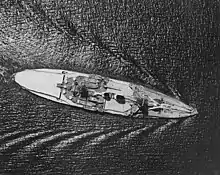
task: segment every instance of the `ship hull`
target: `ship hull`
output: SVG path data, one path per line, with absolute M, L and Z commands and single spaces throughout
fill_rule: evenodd
M 67 81 L 67 78 L 72 78 L 74 79 L 80 76 L 88 78 L 91 74 L 88 74 L 70 71 L 54 69 L 34 69 L 30 70 L 26 70 L 15 74 L 15 81 L 22 87 L 30 92 L 39 96 L 55 102 L 77 107 L 83 108 L 87 110 L 103 112 L 125 116 L 134 116 L 132 112 L 131 106 L 136 103 L 137 99 L 135 93 L 142 99 L 146 98 L 148 100 L 149 104 L 147 112 L 141 116 L 147 117 L 172 118 L 177 118 L 188 117 L 197 114 L 197 110 L 179 100 L 152 89 L 138 85 L 123 81 L 108 78 L 107 87 L 104 92 L 100 93 L 101 95 L 106 94 L 114 94 L 125 97 L 126 101 L 123 103 L 118 103 L 118 101 L 114 99 L 108 100 L 104 100 L 101 111 L 99 108 L 91 106 L 87 101 L 86 103 L 74 102 L 66 96 L 63 89 L 57 86 L 57 84 Z M 162 98 L 163 102 L 160 102 Z

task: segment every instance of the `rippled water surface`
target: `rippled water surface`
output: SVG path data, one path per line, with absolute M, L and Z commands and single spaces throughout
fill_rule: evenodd
M 161 174 L 192 173 L 197 171 L 218 169 L 218 163 L 219 159 L 215 151 L 217 143 L 213 121 L 216 116 L 206 115 L 201 114 L 191 118 L 176 120 L 142 119 L 130 119 L 112 115 L 104 115 L 90 112 L 80 109 L 54 103 L 38 97 L 22 89 L 13 82 L 3 88 L 1 94 L 1 109 L 0 114 L 1 118 L 0 131 L 0 162 L 1 170 L 14 174 L 78 174 L 111 174 L 115 173 L 126 174 Z
M 215 0 L 173 1 L 168 2 L 157 0 L 136 1 L 138 0 L 122 1 L 117 0 L 113 1 L 106 0 L 100 1 L 81 0 L 45 1 L 31 0 L 23 1 L 0 1 L 0 175 L 17 174 L 71 174 L 114 174 L 193 175 L 212 175 L 220 174 L 219 127 L 220 108 L 219 95 L 220 64 L 219 53 L 219 2 Z M 43 68 L 64 69 L 89 73 L 96 73 L 114 78 L 152 86 L 170 94 L 181 94 L 181 98 L 193 105 L 198 109 L 199 114 L 185 119 L 133 119 L 113 115 L 91 112 L 81 109 L 59 104 L 36 96 L 24 90 L 11 79 L 13 73 L 27 69 L 35 68 Z

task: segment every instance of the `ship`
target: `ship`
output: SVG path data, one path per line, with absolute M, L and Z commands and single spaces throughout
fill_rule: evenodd
M 179 118 L 194 116 L 198 113 L 196 109 L 173 96 L 167 95 L 155 89 L 145 86 L 129 82 L 114 79 L 96 74 L 88 74 L 79 72 L 55 69 L 28 69 L 14 74 L 14 80 L 24 89 L 36 95 L 58 103 L 81 108 L 91 111 L 102 113 L 108 113 L 126 117 L 143 118 Z

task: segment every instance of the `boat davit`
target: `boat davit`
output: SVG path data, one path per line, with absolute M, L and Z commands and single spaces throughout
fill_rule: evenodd
M 44 98 L 60 103 L 72 106 L 83 108 L 87 110 L 94 111 L 116 114 L 124 116 L 139 117 L 147 118 L 147 117 L 170 118 L 177 118 L 188 117 L 197 114 L 197 110 L 174 97 L 169 96 L 150 88 L 128 82 L 113 79 L 94 74 L 88 74 L 70 71 L 53 69 L 31 69 L 16 73 L 14 78 L 17 83 L 25 89 L 32 93 Z

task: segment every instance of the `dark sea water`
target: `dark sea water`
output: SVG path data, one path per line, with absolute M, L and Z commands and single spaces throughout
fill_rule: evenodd
M 81 174 L 117 174 L 146 175 L 220 175 L 220 131 L 219 127 L 220 119 L 219 81 L 220 77 L 219 26 L 219 2 L 214 0 L 174 1 L 167 3 L 163 1 L 108 1 L 76 1 L 22 1 L 1 1 L 0 6 L 0 138 L 0 175 L 47 174 L 45 175 L 64 174 L 74 175 Z M 81 109 L 59 104 L 36 96 L 24 90 L 11 79 L 12 73 L 32 68 L 44 68 L 65 69 L 105 75 L 124 80 L 129 80 L 137 83 L 148 84 L 167 89 L 161 86 L 164 82 L 178 91 L 184 100 L 197 108 L 199 114 L 185 119 L 135 119 L 106 114 L 94 113 Z M 156 80 L 149 76 L 149 71 Z
M 184 119 L 169 120 L 167 119 L 130 119 L 112 115 L 93 113 L 80 109 L 58 104 L 36 96 L 20 88 L 14 81 L 2 87 L 0 97 L 0 114 L 1 118 L 0 129 L 0 169 L 3 174 L 112 174 L 205 174 L 212 174 L 219 170 L 219 134 L 217 106 L 212 100 L 203 99 L 202 105 L 198 107 L 199 115 Z

